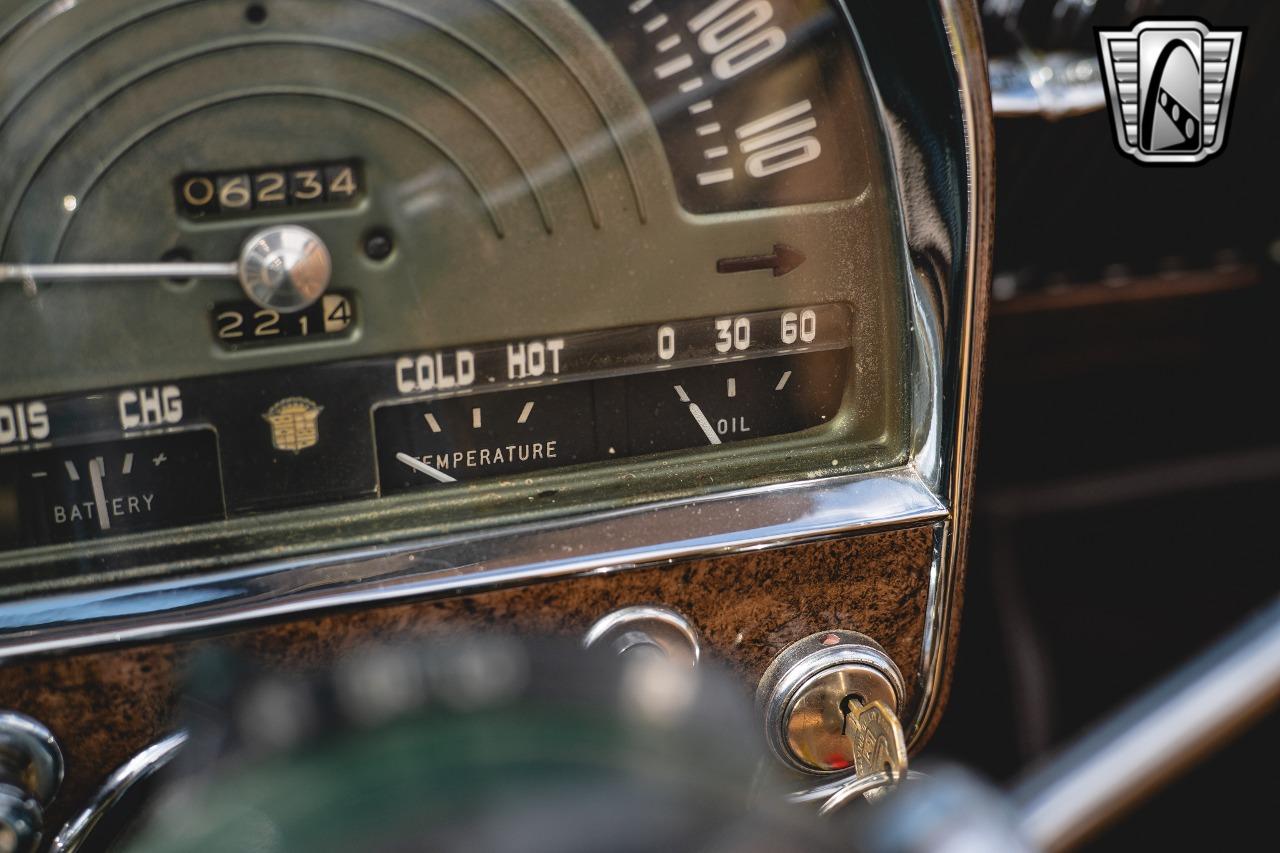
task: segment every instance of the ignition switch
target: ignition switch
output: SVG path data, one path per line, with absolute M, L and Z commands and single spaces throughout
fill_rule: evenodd
M 850 714 L 870 702 L 879 701 L 896 714 L 900 711 L 906 693 L 901 672 L 881 646 L 866 636 L 846 630 L 824 631 L 802 639 L 783 650 L 762 676 L 755 698 L 764 715 L 767 740 L 774 754 L 790 767 L 811 774 L 834 774 L 854 769 L 854 745 L 849 736 Z

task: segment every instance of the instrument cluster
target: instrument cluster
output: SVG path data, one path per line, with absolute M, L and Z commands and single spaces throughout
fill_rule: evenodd
M 304 507 L 329 531 L 389 510 L 419 533 L 882 467 L 902 460 L 909 437 L 900 392 L 907 367 L 905 286 L 881 128 L 847 9 L 828 0 L 641 0 L 601 3 L 274 0 L 265 3 L 102 0 L 67 6 L 0 2 L 0 156 L 0 535 L 0 563 L 133 566 L 167 535 L 221 543 L 229 550 Z

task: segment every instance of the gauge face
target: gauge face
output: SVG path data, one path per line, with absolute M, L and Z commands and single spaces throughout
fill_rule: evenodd
M 811 476 L 818 458 L 864 468 L 897 460 L 906 435 L 901 405 L 906 310 L 881 135 L 846 8 L 825 0 L 638 0 L 618 3 L 298 0 L 56 4 L 0 0 L 0 397 L 0 551 L 224 522 L 228 531 L 255 514 L 362 501 L 448 512 L 450 496 L 535 490 L 552 482 L 572 500 L 665 471 L 667 494 L 758 477 Z
M 516 384 L 512 390 L 458 395 L 407 404 L 393 403 L 378 409 L 374 417 L 382 493 L 602 460 L 617 459 L 674 449 L 718 447 L 726 442 L 796 432 L 820 425 L 835 415 L 846 385 L 848 319 L 844 312 L 827 307 L 698 320 L 483 348 L 430 356 L 426 364 L 435 376 L 457 374 L 462 363 L 469 388 Z M 404 358 L 397 361 L 397 381 L 404 387 L 418 384 L 423 361 Z M 536 370 L 571 382 L 522 382 Z M 587 379 L 605 365 L 615 365 L 597 379 Z M 534 356 L 540 345 L 548 355 Z
M 840 8 L 823 0 L 795 0 L 788 2 L 707 2 L 701 0 L 655 3 L 584 3 L 581 10 L 609 40 L 651 109 L 669 159 L 681 203 L 691 212 L 706 213 L 849 199 L 866 187 L 871 164 L 865 157 L 847 156 L 849 142 L 861 138 L 860 112 L 854 103 L 862 86 Z
M 10 547 L 75 541 L 105 535 L 143 531 L 224 518 L 216 437 L 208 428 L 175 433 L 31 452 L 0 459 L 0 488 L 14 499 L 18 513 L 0 531 L 0 542 Z

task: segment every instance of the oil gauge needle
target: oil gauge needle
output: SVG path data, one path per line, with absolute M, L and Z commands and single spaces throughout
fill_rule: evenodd
M 718 445 L 722 443 L 709 421 L 698 405 L 691 400 L 681 385 L 675 385 L 674 389 L 682 402 L 687 404 L 691 415 L 701 429 L 711 445 Z
M 108 514 L 105 494 L 102 481 L 103 473 L 103 466 L 101 460 L 96 458 L 89 461 L 88 466 L 92 491 L 100 527 L 104 531 L 110 529 L 110 520 Z
M 396 455 L 396 459 L 407 466 L 431 477 L 442 483 L 448 483 L 457 482 L 455 478 L 429 465 L 414 457 L 399 451 Z

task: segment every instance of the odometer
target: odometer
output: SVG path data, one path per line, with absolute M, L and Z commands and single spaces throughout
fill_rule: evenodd
M 129 0 L 50 5 L 0 1 L 0 401 L 0 551 L 48 548 L 187 527 L 238 542 L 264 513 L 328 508 L 357 526 L 385 512 L 413 512 L 418 531 L 557 512 L 896 465 L 909 441 L 901 394 L 908 364 L 905 272 L 883 138 L 847 8 L 825 0 L 621 0 L 606 3 L 277 0 L 253 5 L 217 0 L 139 5 Z M 334 534 L 317 524 L 297 540 Z

